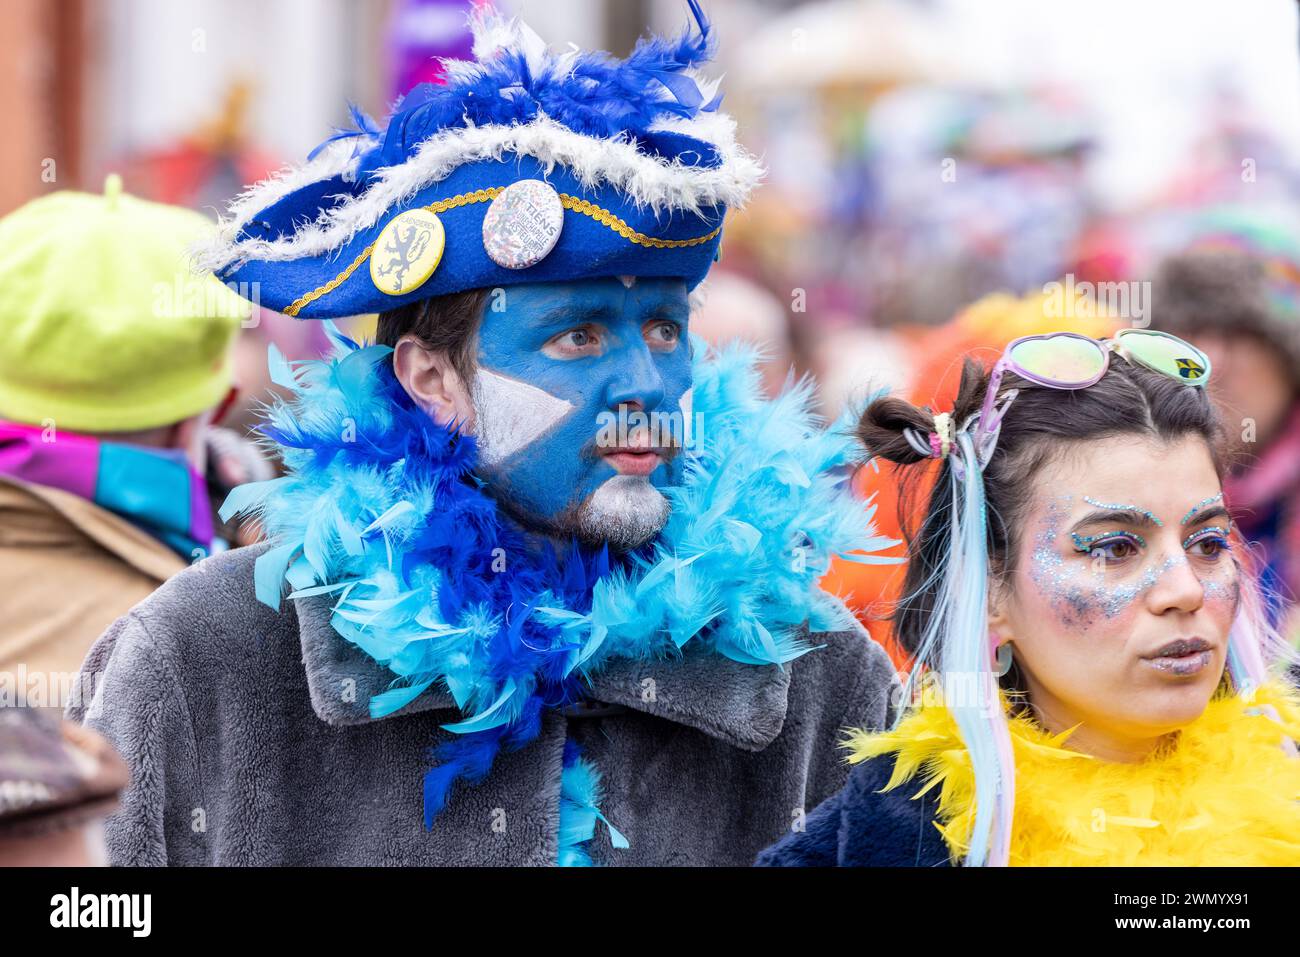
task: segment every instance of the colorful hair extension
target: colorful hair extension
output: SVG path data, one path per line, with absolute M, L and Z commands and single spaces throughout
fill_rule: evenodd
M 1234 692 L 1247 697 L 1269 680 L 1271 670 L 1280 663 L 1292 666 L 1300 665 L 1300 655 L 1271 622 L 1262 577 L 1257 573 L 1262 561 L 1240 538 L 1234 545 L 1234 555 L 1239 573 L 1240 590 L 1238 610 L 1230 629 L 1227 656 L 1227 668 Z M 1292 756 L 1300 757 L 1295 744 L 1288 739 L 1284 745 Z M 1264 708 L 1276 721 L 1281 718 L 1270 705 Z
M 927 664 L 941 677 L 944 696 L 969 752 L 974 772 L 976 817 L 965 862 L 967 866 L 1003 866 L 1008 862 L 1015 789 L 1015 768 L 1009 732 L 993 667 L 987 621 L 988 559 L 987 509 L 982 471 L 977 465 L 976 451 L 968 430 L 963 427 L 955 437 L 956 448 L 944 471 L 948 481 L 950 530 L 947 554 L 933 574 L 940 579 L 935 605 L 927 621 L 906 687 L 909 693 L 916 675 Z

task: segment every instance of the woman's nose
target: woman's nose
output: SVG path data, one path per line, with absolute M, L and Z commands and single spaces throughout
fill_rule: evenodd
M 1202 606 L 1205 594 L 1204 585 L 1196 574 L 1188 558 L 1180 550 L 1178 554 L 1166 558 L 1163 565 L 1156 571 L 1156 579 L 1148 594 L 1148 607 L 1157 614 L 1172 610 L 1194 612 Z

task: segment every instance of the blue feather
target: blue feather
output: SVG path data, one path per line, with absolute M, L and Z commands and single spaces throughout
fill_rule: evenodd
M 330 144 L 340 140 L 352 138 L 367 138 L 372 139 L 378 137 L 381 131 L 370 117 L 366 114 L 354 103 L 349 102 L 348 107 L 355 129 L 350 130 L 336 129 L 334 133 L 315 147 L 308 155 L 308 162 L 313 159 Z
M 376 144 L 360 160 L 358 177 L 371 177 L 384 168 L 404 163 L 422 143 L 442 130 L 496 124 L 526 123 L 543 115 L 577 132 L 594 137 L 649 137 L 657 123 L 670 118 L 691 118 L 718 108 L 719 96 L 706 103 L 702 91 L 687 71 L 711 61 L 716 48 L 710 24 L 697 0 L 687 0 L 696 27 L 675 39 L 649 37 L 640 39 L 631 55 L 621 61 L 599 50 L 571 56 L 557 56 L 548 52 L 535 70 L 522 49 L 502 49 L 476 62 L 446 61 L 449 68 L 444 85 L 420 84 L 403 97 L 381 132 L 361 114 L 353 114 L 358 130 L 338 133 L 319 147 L 352 135 Z
M 593 862 L 587 848 L 583 846 L 594 838 L 597 820 L 606 824 L 612 846 L 616 849 L 626 849 L 630 843 L 606 818 L 599 808 L 604 799 L 600 776 L 592 765 L 581 757 L 579 748 L 571 740 L 566 742 L 562 763 L 560 806 L 560 821 L 558 831 L 558 866 L 591 866 Z

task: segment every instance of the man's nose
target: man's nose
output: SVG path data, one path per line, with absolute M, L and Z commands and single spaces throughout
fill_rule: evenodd
M 641 340 L 613 357 L 617 365 L 617 372 L 611 379 L 606 390 L 605 403 L 608 408 L 616 408 L 622 405 L 638 406 L 644 411 L 653 411 L 662 403 L 664 396 L 664 382 L 648 346 Z

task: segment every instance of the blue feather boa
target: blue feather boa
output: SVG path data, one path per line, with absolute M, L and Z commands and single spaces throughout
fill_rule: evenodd
M 703 427 L 681 486 L 668 490 L 672 515 L 655 542 L 614 560 L 604 550 L 558 549 L 525 533 L 504 517 L 474 476 L 475 441 L 434 422 L 411 402 L 392 374 L 389 347 L 359 346 L 330 329 L 339 347 L 330 359 L 289 364 L 271 347 L 271 378 L 294 396 L 270 409 L 261 431 L 277 445 L 288 475 L 235 489 L 222 508 L 223 519 L 241 511 L 257 515 L 274 545 L 256 563 L 257 596 L 278 609 L 285 582 L 292 600 L 325 593 L 335 597 L 331 623 L 341 637 L 393 671 L 392 685 L 369 702 L 373 718 L 395 712 L 442 681 L 466 717 L 446 728 L 458 734 L 439 749 L 424 784 L 426 825 L 443 809 L 455 781 L 481 781 L 500 750 L 522 747 L 538 735 L 543 711 L 580 700 L 586 679 L 614 658 L 655 659 L 677 655 L 689 643 L 747 664 L 780 666 L 811 649 L 799 637 L 804 624 L 814 633 L 848 626 L 843 609 L 816 587 L 833 553 L 872 563 L 896 560 L 873 554 L 896 543 L 872 535 L 873 506 L 852 498 L 835 472 L 852 461 L 854 448 L 848 428 L 822 429 L 810 411 L 811 386 L 804 381 L 772 401 L 762 397 L 751 351 L 736 346 L 706 358 L 702 342 L 695 342 L 694 410 Z

